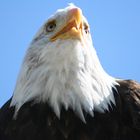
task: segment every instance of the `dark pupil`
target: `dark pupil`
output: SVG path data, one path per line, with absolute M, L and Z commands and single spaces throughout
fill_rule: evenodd
M 52 25 L 49 26 L 50 29 L 53 29 L 54 27 L 53 23 Z

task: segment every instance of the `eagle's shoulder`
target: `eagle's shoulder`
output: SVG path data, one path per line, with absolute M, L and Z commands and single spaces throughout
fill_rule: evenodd
M 118 80 L 119 86 L 117 86 L 118 95 L 116 99 L 116 103 L 119 107 L 119 109 L 123 117 L 122 118 L 124 119 L 124 123 L 126 120 L 127 124 L 128 124 L 132 127 L 138 129 L 140 129 L 140 84 L 137 82 L 133 80 Z
M 26 140 L 33 139 L 37 139 L 35 140 L 44 139 L 48 138 L 47 139 L 49 140 L 53 138 L 54 139 L 60 139 L 64 138 L 66 139 L 72 136 L 69 134 L 72 134 L 73 139 L 76 134 L 72 132 L 77 131 L 77 127 L 75 127 L 75 125 L 80 126 L 76 124 L 82 123 L 84 125 L 80 119 L 75 115 L 74 114 L 72 110 L 70 110 L 66 111 L 62 109 L 62 111 L 61 118 L 58 118 L 55 114 L 50 106 L 46 103 L 34 103 L 34 101 L 31 101 L 24 104 L 20 109 L 16 118 L 13 118 L 15 110 L 15 107 L 10 107 L 10 105 L 11 99 L 4 104 L 0 111 L 0 140 L 21 140 L 28 139 Z

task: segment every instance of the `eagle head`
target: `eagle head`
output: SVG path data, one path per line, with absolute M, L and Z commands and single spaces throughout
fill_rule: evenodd
M 43 25 L 37 33 L 31 43 L 25 57 L 19 74 L 11 103 L 11 106 L 15 106 L 16 109 L 15 114 L 17 114 L 19 109 L 27 102 L 33 100 L 35 104 L 41 102 L 46 103 L 51 106 L 56 115 L 60 118 L 61 109 L 62 105 L 67 111 L 70 107 L 84 122 L 83 110 L 93 116 L 94 109 L 101 111 L 107 110 L 109 102 L 114 102 L 114 98 L 112 88 L 116 85 L 115 79 L 108 75 L 103 69 L 96 54 L 96 52 L 93 46 L 88 22 L 84 16 L 81 9 L 72 4 L 69 5 L 69 6 L 63 9 L 57 10 Z

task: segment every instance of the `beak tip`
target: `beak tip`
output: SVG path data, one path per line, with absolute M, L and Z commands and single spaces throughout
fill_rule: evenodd
M 69 12 L 73 14 L 81 12 L 80 8 L 75 7 L 71 9 L 70 10 Z
M 80 8 L 75 7 L 71 9 L 70 8 L 69 15 L 72 16 L 77 16 L 75 17 L 80 18 L 82 16 L 82 12 Z

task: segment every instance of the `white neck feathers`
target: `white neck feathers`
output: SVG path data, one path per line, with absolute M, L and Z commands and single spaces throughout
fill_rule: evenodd
M 114 88 L 116 84 L 115 79 L 109 76 L 103 69 L 99 61 L 95 51 L 91 44 L 86 45 L 81 43 L 80 41 L 73 41 L 72 39 L 67 41 L 59 40 L 53 43 L 48 44 L 43 46 L 39 46 L 32 44 L 28 51 L 23 63 L 17 82 L 17 83 L 12 100 L 11 106 L 16 106 L 16 114 L 21 106 L 25 103 L 33 99 L 35 103 L 43 102 L 47 102 L 51 106 L 58 117 L 60 117 L 61 106 L 64 106 L 66 110 L 69 108 L 73 109 L 84 122 L 83 110 L 92 115 L 94 109 L 101 111 L 108 109 L 108 105 L 111 102 L 115 103 L 112 88 Z

